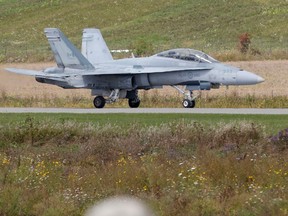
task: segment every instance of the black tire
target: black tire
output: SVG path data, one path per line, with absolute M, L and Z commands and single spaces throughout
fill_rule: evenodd
M 190 100 L 186 99 L 185 98 L 182 102 L 183 107 L 186 108 L 190 108 L 192 104 L 192 102 Z
M 194 108 L 196 104 L 195 100 L 193 100 L 192 99 L 190 108 Z
M 130 108 L 138 108 L 140 104 L 140 100 L 138 99 L 129 99 L 128 102 Z
M 184 108 L 194 108 L 196 104 L 195 100 L 189 101 L 191 100 L 185 99 L 184 99 L 182 103 L 182 104 Z
M 97 108 L 103 108 L 104 107 L 106 102 L 103 96 L 98 96 L 94 98 L 93 103 L 96 109 Z

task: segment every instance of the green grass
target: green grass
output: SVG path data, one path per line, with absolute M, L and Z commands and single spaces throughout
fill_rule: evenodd
M 277 130 L 287 128 L 287 116 L 258 116 L 208 115 L 138 114 L 129 115 L 119 114 L 107 115 L 27 114 L 0 114 L 0 214 L 9 216 L 22 215 L 83 215 L 86 209 L 98 201 L 110 196 L 127 194 L 138 197 L 148 202 L 158 216 L 215 215 L 287 215 L 288 207 L 287 185 L 288 171 L 287 151 L 288 151 L 287 135 L 273 141 L 268 137 Z
M 205 51 L 225 60 L 248 58 L 237 54 L 238 36 L 246 31 L 252 35 L 252 47 L 261 52 L 262 57 L 256 56 L 256 59 L 287 58 L 288 32 L 286 25 L 288 10 L 287 4 L 281 0 L 271 1 L 267 0 L 261 1 L 232 1 L 226 2 L 207 0 L 202 1 L 176 0 L 159 0 L 151 5 L 151 0 L 145 0 L 140 2 L 129 0 L 116 1 L 110 0 L 99 0 L 95 1 L 87 0 L 79 2 L 71 0 L 59 1 L 37 1 L 33 0 L 23 1 L 0 1 L 0 44 L 1 50 L 0 57 L 1 61 L 32 61 L 51 60 L 51 55 L 47 41 L 43 33 L 44 27 L 59 27 L 79 48 L 82 29 L 88 27 L 97 27 L 101 29 L 110 49 L 132 48 L 141 41 L 151 44 L 155 52 L 172 47 L 191 47 Z
M 0 114 L 0 124 L 23 122 L 28 118 L 32 118 L 38 121 L 52 120 L 57 122 L 74 121 L 81 123 L 89 123 L 103 125 L 107 124 L 118 125 L 124 128 L 129 127 L 134 124 L 137 124 L 142 127 L 143 126 L 147 127 L 152 126 L 159 125 L 164 123 L 175 122 L 186 122 L 197 121 L 206 124 L 217 124 L 218 122 L 222 122 L 226 123 L 233 122 L 250 121 L 264 126 L 266 132 L 271 134 L 276 133 L 282 129 L 288 127 L 288 115 L 241 115 L 219 114 Z

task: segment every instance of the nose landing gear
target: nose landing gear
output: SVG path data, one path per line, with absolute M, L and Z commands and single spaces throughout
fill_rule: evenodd
M 184 99 L 182 102 L 183 107 L 186 108 L 194 108 L 196 104 L 195 101 L 195 100 Z
M 195 99 L 196 101 L 196 98 L 200 95 L 193 96 L 193 92 L 189 90 L 190 91 L 186 92 L 180 88 L 176 86 L 173 85 L 172 87 L 173 87 L 177 90 L 182 94 L 184 95 L 184 100 L 183 98 L 182 104 L 184 108 L 194 108 L 196 104 Z

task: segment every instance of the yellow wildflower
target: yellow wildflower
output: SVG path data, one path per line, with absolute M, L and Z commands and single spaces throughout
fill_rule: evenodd
M 2 161 L 2 164 L 6 165 L 10 164 L 10 159 L 9 159 L 5 156 Z
M 148 189 L 147 185 L 144 185 L 143 188 L 144 191 L 147 191 Z

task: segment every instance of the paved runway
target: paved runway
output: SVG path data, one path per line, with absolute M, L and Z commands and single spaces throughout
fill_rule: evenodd
M 0 113 L 69 113 L 82 114 L 87 113 L 94 114 L 101 113 L 99 114 L 116 113 L 128 113 L 126 114 L 133 113 L 171 113 L 204 114 L 255 114 L 274 115 L 281 114 L 288 115 L 288 109 L 263 109 L 235 108 L 196 108 L 192 109 L 178 108 L 139 108 L 135 109 L 127 108 L 114 108 L 92 109 L 86 109 L 64 108 L 0 108 Z

